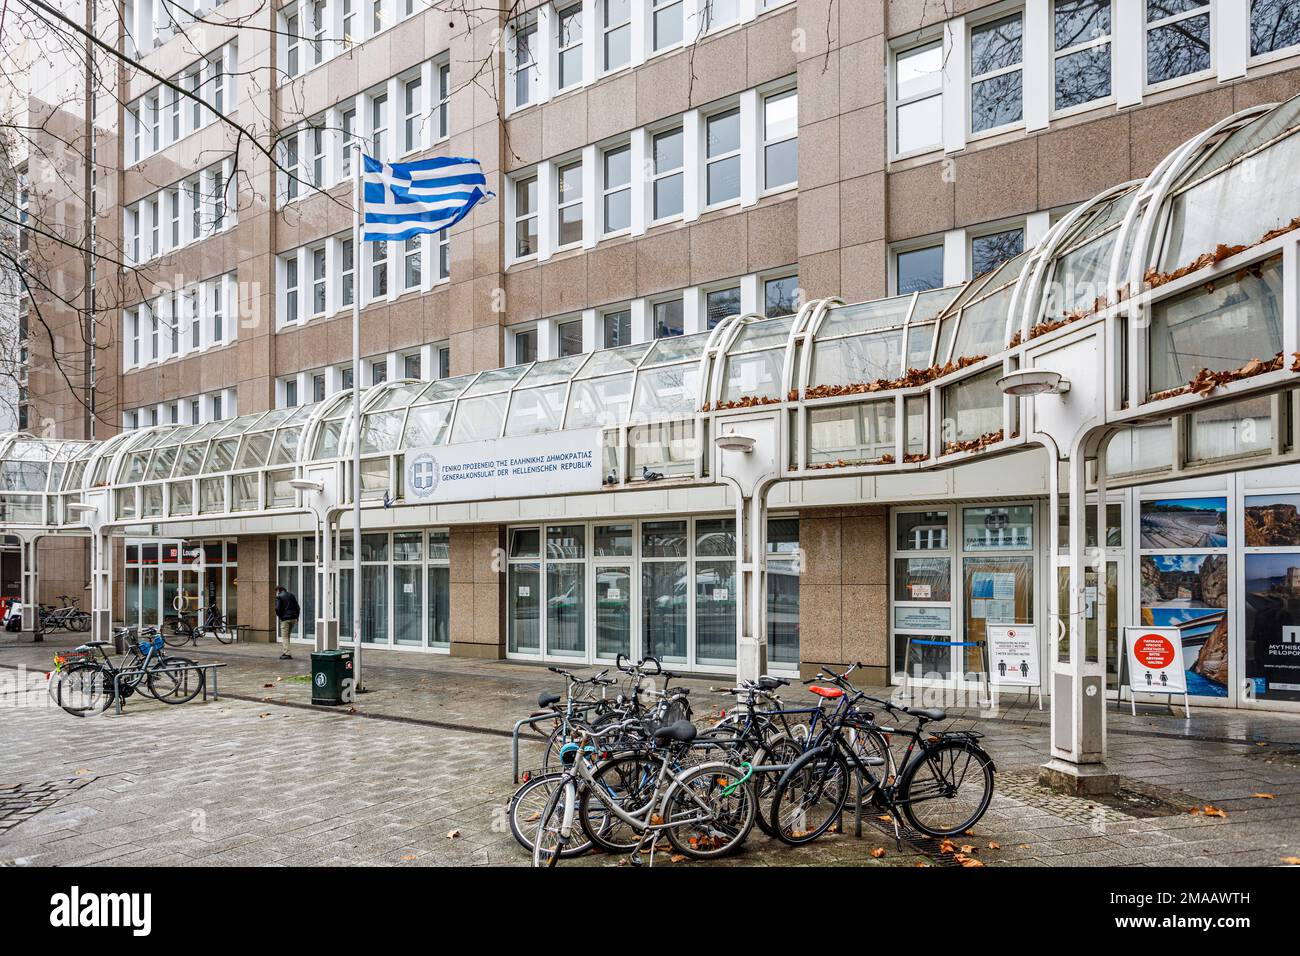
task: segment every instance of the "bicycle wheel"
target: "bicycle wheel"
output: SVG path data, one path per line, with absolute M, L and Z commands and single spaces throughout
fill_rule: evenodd
M 236 636 L 236 632 L 224 624 L 216 627 L 210 627 L 205 629 L 205 633 L 210 634 L 218 640 L 222 645 L 228 645 L 234 642 Z
M 735 852 L 747 838 L 754 825 L 756 814 L 756 796 L 747 770 L 724 763 L 709 763 L 689 770 L 671 788 L 665 801 L 665 819 L 670 825 L 667 834 L 670 843 L 677 852 L 694 859 L 713 859 Z
M 180 619 L 172 619 L 164 620 L 159 630 L 167 646 L 178 647 L 182 646 L 191 640 L 192 633 Z
M 196 662 L 181 658 L 169 658 L 152 663 L 146 674 L 146 686 L 151 695 L 165 704 L 181 704 L 190 701 L 203 690 L 205 683 L 205 674 L 201 671 L 173 669 L 173 665 L 177 667 L 193 666 Z
M 91 617 L 89 612 L 79 611 L 70 616 L 69 621 L 69 629 L 76 632 L 85 632 L 89 630 L 91 625 Z
M 859 728 L 846 728 L 845 738 L 858 759 L 865 765 L 865 771 L 860 798 L 865 801 L 873 800 L 890 771 L 890 753 L 888 740 L 877 729 Z
M 783 734 L 769 741 L 755 752 L 752 761 L 755 766 L 771 766 L 792 765 L 803 753 L 802 745 Z M 764 807 L 769 808 L 782 772 L 772 771 L 764 773 L 756 773 L 752 779 L 757 800 L 755 822 L 764 833 L 770 836 L 777 835 Z
M 790 845 L 802 845 L 816 839 L 839 819 L 847 800 L 850 787 L 850 771 L 845 758 L 836 749 L 820 750 L 805 753 L 782 776 L 775 789 L 769 820 L 778 839 Z
M 97 715 L 107 710 L 114 701 L 112 675 L 100 662 L 86 661 L 69 665 L 51 675 L 48 690 L 56 705 L 73 716 L 82 717 Z
M 565 835 L 566 827 L 572 835 L 576 782 L 566 773 L 565 779 L 559 782 L 548 798 L 538 823 L 533 840 L 533 867 L 554 867 L 563 854 L 569 840 Z
M 989 757 L 970 742 L 958 740 L 943 740 L 921 751 L 904 769 L 900 777 L 897 802 L 913 828 L 933 837 L 946 837 L 963 833 L 975 824 L 987 810 L 993 794 L 993 766 Z
M 643 756 L 629 755 L 606 760 L 593 771 L 594 782 L 625 814 L 639 815 L 638 819 L 649 820 L 647 806 L 655 797 L 661 763 Z M 614 814 L 593 792 L 591 785 L 583 787 L 579 798 L 578 817 L 586 836 L 600 849 L 613 854 L 628 853 L 637 848 L 642 833 Z
M 563 772 L 536 775 L 522 785 L 510 799 L 507 812 L 511 833 L 523 848 L 531 854 L 534 848 L 533 843 L 538 824 L 552 794 L 566 778 Z M 574 833 L 574 839 L 560 853 L 565 858 L 575 857 L 589 851 L 593 845 L 589 837 L 584 833 Z

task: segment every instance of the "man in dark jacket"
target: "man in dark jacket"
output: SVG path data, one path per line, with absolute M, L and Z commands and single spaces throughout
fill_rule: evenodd
M 279 659 L 286 660 L 293 659 L 290 653 L 292 636 L 301 613 L 298 601 L 294 595 L 281 586 L 277 586 L 275 594 L 275 613 L 278 620 L 279 635 L 282 646 L 282 653 Z

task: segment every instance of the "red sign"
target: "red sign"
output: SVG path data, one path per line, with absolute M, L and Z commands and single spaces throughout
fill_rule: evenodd
M 1175 650 L 1171 642 L 1160 634 L 1147 633 L 1139 636 L 1133 644 L 1133 653 L 1136 658 L 1143 666 L 1154 670 L 1163 669 L 1173 663 L 1175 656 Z

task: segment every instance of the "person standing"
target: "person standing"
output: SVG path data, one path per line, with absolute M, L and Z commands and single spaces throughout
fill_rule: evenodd
M 275 613 L 278 620 L 279 635 L 282 647 L 281 660 L 291 660 L 292 656 L 290 652 L 292 635 L 300 616 L 300 608 L 297 597 L 282 586 L 277 586 L 275 593 Z

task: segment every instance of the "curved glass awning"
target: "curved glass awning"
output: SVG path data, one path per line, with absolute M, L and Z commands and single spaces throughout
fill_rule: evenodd
M 1002 395 L 996 380 L 1025 360 L 1040 339 L 1090 321 L 1105 321 L 1116 348 L 1114 420 L 1161 412 L 1196 394 L 1209 376 L 1221 385 L 1260 375 L 1291 375 L 1281 356 L 1286 323 L 1299 324 L 1292 305 L 1283 300 L 1283 246 L 1300 223 L 1300 102 L 1299 98 L 1277 106 L 1252 108 L 1218 123 L 1168 155 L 1146 179 L 1113 187 L 1062 216 L 1032 248 L 962 285 L 854 304 L 829 299 L 806 303 L 795 316 L 732 316 L 705 332 L 427 382 L 400 379 L 364 390 L 361 397 L 361 497 L 405 505 L 401 463 L 407 450 L 596 429 L 603 434 L 605 488 L 627 488 L 647 479 L 709 482 L 709 418 L 756 406 L 785 405 L 786 478 L 833 469 L 914 469 L 1023 443 L 1019 403 Z M 72 505 L 91 490 L 108 489 L 114 524 L 192 521 L 303 510 L 304 502 L 290 482 L 310 469 L 335 468 L 345 500 L 352 447 L 352 396 L 349 390 L 310 406 L 251 414 L 222 422 L 141 429 L 96 443 L 42 440 L 22 433 L 0 437 L 0 526 L 74 527 L 84 520 Z

